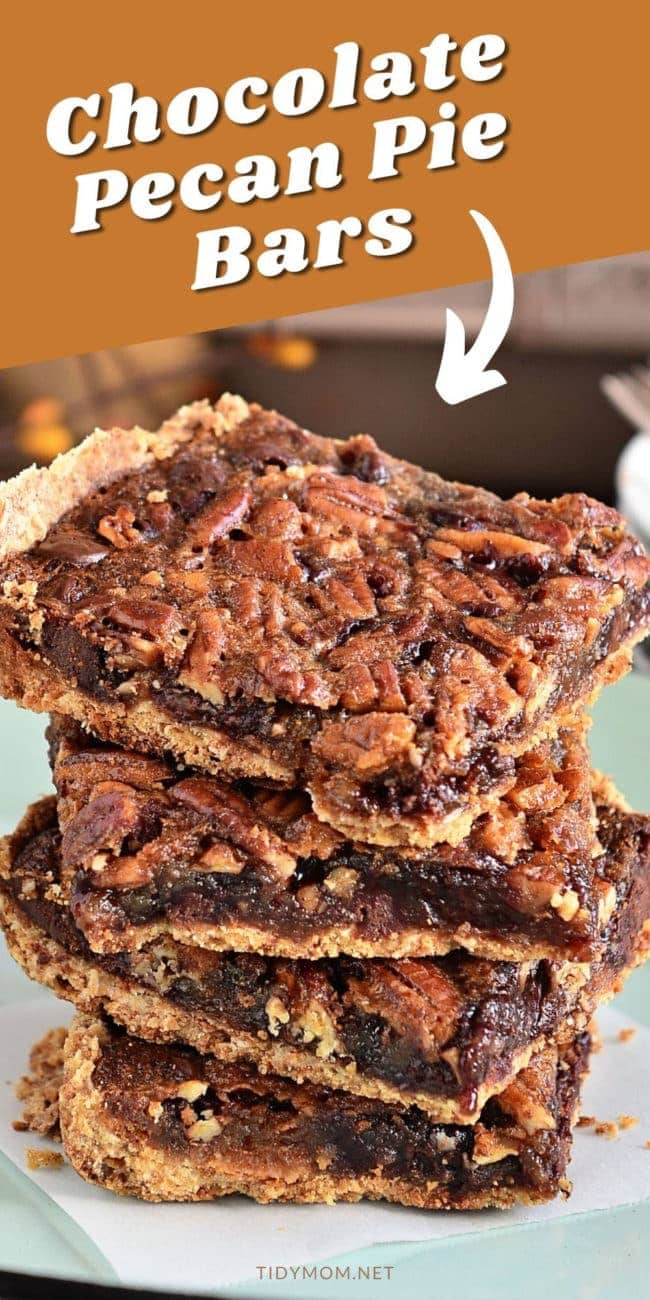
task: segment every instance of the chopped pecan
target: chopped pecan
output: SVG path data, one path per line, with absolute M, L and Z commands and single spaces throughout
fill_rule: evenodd
M 557 1069 L 557 1051 L 551 1047 L 537 1054 L 529 1064 L 508 1086 L 499 1096 L 499 1107 L 513 1118 L 518 1127 L 526 1134 L 532 1134 L 541 1130 L 551 1130 L 555 1128 L 555 1118 L 549 1101 L 555 1096 Z
M 443 972 L 434 966 L 416 962 L 406 960 L 398 965 L 382 964 L 360 979 L 350 979 L 344 1001 L 356 1008 L 360 1008 L 370 1015 L 380 1015 L 400 1034 L 416 1043 L 423 1051 L 437 1054 L 440 1048 L 452 1038 L 457 1025 L 461 1006 L 458 990 Z
M 509 864 L 514 863 L 521 854 L 531 846 L 525 816 L 522 812 L 511 809 L 503 799 L 495 810 L 482 817 L 476 829 L 477 842 L 486 852 Z
M 617 899 L 616 890 L 612 884 L 605 881 L 597 881 L 597 891 L 599 895 L 598 912 L 599 924 L 602 930 L 607 926 L 615 910 Z
M 208 607 L 198 612 L 194 633 L 188 644 L 183 666 L 179 674 L 179 680 L 181 684 L 190 688 L 215 704 L 223 703 L 224 693 L 219 683 L 219 665 L 225 655 L 229 642 L 230 610 Z
M 538 848 L 567 856 L 580 854 L 593 855 L 598 850 L 592 816 L 588 807 L 575 806 L 569 807 L 564 806 L 547 814 L 543 810 L 540 816 L 529 819 L 530 832 Z
M 160 589 L 164 588 L 165 583 L 163 575 L 159 572 L 155 570 L 151 570 L 143 575 L 140 582 L 144 585 Z
M 379 707 L 383 711 L 398 712 L 404 710 L 406 706 L 406 701 L 400 686 L 398 674 L 394 665 L 388 658 L 378 661 L 372 665 L 372 674 L 377 690 Z
M 184 1081 L 178 1085 L 176 1092 L 177 1096 L 191 1103 L 196 1101 L 207 1092 L 207 1082 L 200 1080 L 193 1080 L 189 1079 Z
M 151 841 L 134 854 L 125 853 L 120 856 L 109 856 L 105 854 L 98 854 L 91 865 L 91 869 L 95 871 L 99 888 L 121 891 L 137 890 L 147 885 L 156 878 L 160 868 L 160 847 L 156 841 Z
M 241 854 L 236 851 L 230 846 L 221 841 L 217 841 L 202 853 L 196 865 L 201 869 L 211 872 L 226 874 L 240 874 L 244 870 L 245 862 Z
M 529 657 L 533 654 L 534 646 L 531 640 L 524 636 L 513 636 L 512 631 L 506 626 L 501 626 L 496 618 L 475 617 L 465 617 L 465 626 L 476 638 L 487 642 L 498 650 L 502 650 L 508 657 L 514 660 L 514 656 Z
M 274 994 L 267 1001 L 265 1005 L 265 1012 L 269 1027 L 269 1032 L 272 1036 L 277 1037 L 282 1026 L 288 1023 L 290 1019 L 290 1014 L 285 1004 L 280 997 Z
M 158 600 L 134 596 L 129 596 L 110 603 L 106 608 L 106 617 L 125 630 L 139 632 L 163 642 L 168 641 L 178 635 L 183 623 L 175 607 Z
M 515 606 L 514 596 L 490 574 L 467 574 L 448 565 L 441 569 L 428 565 L 423 575 L 428 583 L 432 584 L 439 592 L 445 596 L 450 605 L 458 607 L 463 613 L 491 613 L 506 612 Z M 439 548 L 448 548 L 452 553 L 455 549 L 444 543 L 428 543 L 427 550 L 434 547 L 434 553 L 438 554 Z M 417 565 L 417 571 L 422 572 L 421 568 Z
M 479 1165 L 488 1165 L 497 1163 L 512 1155 L 518 1155 L 520 1148 L 520 1142 L 505 1131 L 490 1129 L 479 1123 L 473 1131 L 472 1163 Z
M 356 870 L 342 866 L 337 867 L 326 876 L 324 886 L 327 891 L 339 898 L 351 898 L 357 886 L 359 878 L 359 874 Z
M 292 541 L 301 537 L 303 532 L 303 516 L 294 501 L 284 498 L 277 499 L 272 498 L 265 501 L 256 509 L 252 523 L 252 527 L 256 534 Z
M 142 533 L 134 526 L 136 519 L 136 515 L 130 507 L 122 504 L 118 506 L 114 514 L 104 516 L 97 525 L 97 532 L 111 543 L 118 550 L 126 549 L 142 541 Z
M 124 841 L 136 832 L 141 823 L 142 805 L 135 791 L 127 785 L 107 782 L 98 786 L 89 801 L 81 806 L 78 812 L 66 825 L 62 841 L 62 853 L 64 865 L 71 868 L 82 867 L 100 852 L 118 853 Z
M 309 704 L 326 709 L 338 700 L 333 683 L 322 674 L 310 669 L 311 657 L 297 647 L 289 648 L 285 641 L 279 640 L 276 645 L 272 640 L 258 655 L 256 665 L 261 676 L 271 692 L 261 692 L 263 698 L 282 699 Z
M 513 804 L 520 810 L 527 814 L 539 812 L 550 813 L 564 804 L 566 797 L 566 792 L 561 785 L 557 782 L 552 774 L 541 772 L 541 779 L 535 779 L 533 773 L 528 781 L 522 776 L 508 796 L 509 802 Z
M 493 530 L 471 529 L 466 531 L 450 528 L 440 528 L 437 537 L 457 547 L 463 552 L 478 554 L 487 550 L 497 559 L 508 558 L 524 554 L 538 556 L 547 554 L 550 548 L 547 544 L 514 534 Z
M 329 858 L 342 843 L 344 836 L 326 823 L 321 821 L 314 815 L 306 815 L 298 817 L 287 825 L 286 833 L 287 839 L 296 855 L 302 857 L 313 857 L 325 860 Z
M 245 481 L 241 480 L 232 485 L 223 496 L 212 500 L 199 516 L 194 519 L 189 531 L 190 544 L 195 547 L 209 547 L 236 528 L 245 518 L 251 506 L 252 494 Z
M 172 791 L 174 800 L 204 815 L 222 836 L 233 843 L 236 848 L 268 865 L 280 879 L 288 879 L 295 871 L 296 859 L 283 842 L 269 827 L 256 823 L 250 805 L 234 792 L 209 780 L 196 777 L 177 782 Z
M 150 793 L 157 792 L 170 780 L 170 767 L 162 760 L 131 751 L 95 744 L 84 743 L 84 737 L 70 738 L 60 733 L 56 727 L 51 730 L 57 746 L 55 771 L 57 787 L 60 797 L 75 797 L 78 805 L 92 797 L 93 793 L 102 789 L 114 788 L 114 782 Z
M 223 1128 L 223 1123 L 213 1115 L 204 1119 L 196 1119 L 186 1127 L 186 1133 L 190 1141 L 208 1142 L 219 1136 Z
M 305 575 L 300 563 L 297 561 L 291 544 L 285 541 L 266 538 L 256 538 L 237 541 L 223 539 L 219 548 L 220 559 L 232 573 L 266 579 L 284 586 L 296 586 L 304 583 Z
M 148 668 L 163 662 L 169 667 L 177 666 L 184 652 L 186 643 L 183 620 L 175 607 L 144 594 L 150 590 L 147 586 L 138 590 L 143 594 L 125 595 L 95 603 L 92 613 L 107 627 L 107 650 L 116 664 L 125 669 L 143 665 Z
M 551 897 L 550 902 L 550 906 L 560 915 L 562 919 L 568 923 L 572 920 L 578 911 L 580 906 L 580 900 L 574 889 L 568 889 L 555 891 Z
M 340 700 L 344 707 L 352 712 L 367 713 L 369 709 L 376 707 L 379 701 L 379 694 L 375 678 L 371 669 L 367 664 L 361 662 L 356 665 L 344 668 L 340 675 Z
M 350 530 L 362 536 L 372 533 L 376 530 L 378 518 L 390 509 L 386 492 L 377 485 L 364 483 L 354 477 L 344 478 L 329 474 L 311 476 L 306 489 L 306 506 L 312 516 L 315 527 L 319 528 L 321 522 L 337 529 Z
M 398 714 L 369 713 L 361 716 L 349 718 L 342 722 L 327 722 L 314 742 L 314 749 L 327 762 L 332 762 L 343 767 L 351 767 L 360 776 L 367 776 L 388 766 L 408 753 L 413 743 L 416 731 L 415 724 L 406 716 Z
M 336 614 L 343 619 L 363 620 L 371 618 L 377 613 L 374 596 L 363 574 L 357 570 L 339 577 L 330 576 L 320 585 L 314 585 L 313 596 L 316 603 L 325 613 Z
M 325 1006 L 317 1000 L 309 1000 L 305 1008 L 292 1017 L 291 1022 L 292 1035 L 304 1043 L 309 1044 L 316 1043 L 315 1056 L 321 1059 L 325 1059 L 335 1054 L 341 1047 L 334 1021 Z
M 509 883 L 518 896 L 521 908 L 534 915 L 547 911 L 552 905 L 552 899 L 561 900 L 568 888 L 561 870 L 560 864 L 542 854 L 533 854 L 529 860 L 513 867 L 510 872 Z M 568 905 L 573 906 L 572 898 Z
M 324 911 L 325 907 L 325 903 L 320 889 L 315 885 L 305 885 L 296 891 L 296 900 L 305 911 L 311 914 Z

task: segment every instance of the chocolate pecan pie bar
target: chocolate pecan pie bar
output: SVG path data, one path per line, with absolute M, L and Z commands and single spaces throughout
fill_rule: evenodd
M 424 845 L 462 839 L 478 814 L 492 807 L 515 780 L 515 757 L 557 730 L 559 720 L 625 669 L 631 647 L 647 630 L 650 618 L 649 563 L 615 511 L 577 494 L 544 503 L 522 494 L 505 501 L 479 488 L 452 483 L 384 454 L 367 435 L 343 441 L 313 436 L 275 413 L 227 396 L 213 408 L 207 402 L 184 408 L 157 433 L 115 431 L 96 434 L 44 470 L 29 470 L 0 489 L 0 688 L 27 707 L 73 716 L 103 738 L 132 748 L 171 753 L 182 763 L 215 773 L 307 787 L 317 816 L 356 840 Z
M 351 842 L 313 816 L 308 795 L 272 790 L 242 782 L 232 784 L 97 742 L 60 719 L 50 733 L 62 844 L 62 881 L 76 921 L 95 951 L 123 951 L 165 936 L 206 947 L 297 957 L 338 956 L 421 956 L 461 946 L 484 956 L 517 960 L 539 955 L 587 959 L 598 951 L 614 902 L 614 891 L 600 872 L 589 760 L 581 728 L 567 729 L 516 760 L 515 784 L 494 809 L 478 818 L 464 843 L 423 849 L 389 848 Z
M 431 1209 L 473 1209 L 542 1202 L 571 1189 L 565 1177 L 571 1147 L 571 1127 L 589 1054 L 588 1034 L 579 1035 L 559 1052 L 555 1046 L 540 1054 L 500 1097 L 489 1102 L 475 1126 L 438 1125 L 415 1107 L 405 1108 L 257 1073 L 251 1065 L 228 1065 L 179 1046 L 158 1046 L 127 1036 L 105 1022 L 79 1016 L 67 1036 L 59 1101 L 61 1131 L 66 1154 L 80 1176 L 110 1190 L 152 1201 L 201 1201 L 239 1192 L 260 1201 L 325 1202 L 379 1199 Z
M 650 820 L 601 806 L 600 820 L 604 854 L 600 870 L 617 897 L 603 957 L 592 964 L 531 961 L 522 965 L 478 959 L 458 950 L 443 957 L 414 960 L 350 959 L 295 961 L 245 954 L 212 952 L 166 939 L 152 942 L 135 952 L 93 954 L 63 899 L 60 878 L 60 841 L 53 801 L 33 808 L 0 857 L 0 915 L 12 954 L 29 976 L 89 1013 L 105 1012 L 135 1035 L 157 1042 L 181 1041 L 224 1061 L 253 1060 L 260 1069 L 397 1104 L 415 1104 L 440 1122 L 472 1123 L 489 1097 L 503 1089 L 570 1015 L 574 1031 L 588 1022 L 596 1005 L 615 991 L 630 968 L 645 958 L 650 941 Z

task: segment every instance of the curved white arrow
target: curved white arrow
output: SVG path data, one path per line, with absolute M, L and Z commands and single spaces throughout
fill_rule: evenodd
M 447 307 L 445 339 L 435 387 L 439 395 L 446 403 L 454 405 L 506 384 L 507 380 L 498 369 L 485 369 L 507 334 L 514 308 L 514 283 L 509 258 L 503 243 L 491 222 L 481 212 L 470 210 L 471 215 L 482 234 L 488 250 L 492 273 L 492 292 L 484 321 L 470 349 L 465 352 L 466 340 L 465 329 L 461 318 L 451 309 Z

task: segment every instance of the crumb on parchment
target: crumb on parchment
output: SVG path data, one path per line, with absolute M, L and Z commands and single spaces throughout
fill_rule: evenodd
M 64 1158 L 60 1152 L 29 1147 L 25 1150 L 25 1155 L 27 1168 L 33 1171 L 42 1168 L 61 1168 L 64 1164 Z
M 620 1128 L 632 1127 L 635 1121 L 634 1117 L 628 1116 L 619 1116 L 619 1122 L 609 1121 L 599 1121 L 596 1116 L 584 1115 L 579 1117 L 576 1128 L 592 1128 L 597 1135 L 606 1137 L 611 1140 L 618 1138 L 620 1134 Z M 628 1121 L 624 1123 L 621 1121 Z
M 619 1042 L 626 1043 L 634 1038 L 637 1032 L 635 1027 L 629 1027 L 620 1030 L 618 1036 Z
M 596 1122 L 595 1129 L 595 1133 L 600 1136 L 604 1136 L 610 1140 L 616 1140 L 620 1135 L 619 1125 L 613 1121 Z
M 622 1114 L 618 1116 L 618 1125 L 623 1130 L 629 1129 L 637 1126 L 639 1122 L 638 1116 L 627 1114 Z
M 63 1066 L 63 1049 L 67 1030 L 58 1028 L 49 1031 L 31 1050 L 29 1061 L 29 1074 L 19 1080 L 15 1089 L 16 1098 L 23 1103 L 23 1115 L 12 1124 L 16 1131 L 29 1131 L 45 1136 L 59 1138 L 58 1096 Z

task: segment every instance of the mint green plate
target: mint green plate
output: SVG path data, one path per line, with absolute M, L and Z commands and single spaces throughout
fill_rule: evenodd
M 349 1271 L 348 1276 L 320 1280 L 259 1282 L 253 1275 L 248 1283 L 221 1289 L 216 1278 L 213 1294 L 255 1300 L 271 1296 L 278 1300 L 375 1300 L 380 1294 L 397 1295 L 403 1300 L 424 1300 L 432 1295 L 445 1300 L 575 1300 L 623 1300 L 650 1292 L 650 1200 L 631 1206 L 572 1217 L 541 1225 L 504 1226 L 432 1243 L 383 1246 L 343 1256 L 330 1255 L 320 1264 Z M 89 1238 L 21 1172 L 0 1155 L 0 1271 L 56 1279 L 116 1284 L 115 1274 Z M 594 765 L 611 774 L 634 807 L 650 812 L 650 678 L 634 674 L 606 693 L 597 706 L 591 740 Z M 50 783 L 42 736 L 43 721 L 0 701 L 0 833 L 13 827 L 28 801 L 47 791 Z M 650 1028 L 650 966 L 635 975 L 616 1005 Z M 4 949 L 0 951 L 0 1000 L 6 1002 L 41 995 L 12 964 Z M 392 1267 L 390 1278 L 376 1272 L 379 1265 Z

